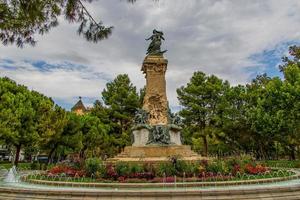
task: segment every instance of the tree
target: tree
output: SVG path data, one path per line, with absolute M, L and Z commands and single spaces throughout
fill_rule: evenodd
M 289 66 L 294 65 L 300 68 L 300 46 L 299 46 L 294 45 L 289 47 L 289 52 L 290 56 L 286 56 L 282 57 L 282 60 L 283 64 L 279 66 L 280 71 L 284 72 L 285 68 L 287 68 Z
M 114 146 L 117 146 L 119 149 L 125 146 L 130 144 L 131 137 L 130 136 L 131 132 L 130 129 L 132 125 L 136 110 L 141 107 L 141 103 L 140 98 L 136 90 L 136 88 L 131 82 L 127 74 L 118 75 L 112 82 L 107 83 L 105 88 L 102 93 L 102 98 L 106 106 L 105 111 L 108 115 L 110 129 L 109 133 L 110 139 Z
M 300 68 L 299 61 L 300 55 L 299 57 L 300 48 L 296 46 L 297 54 L 290 54 L 298 57 L 298 61 L 294 57 L 295 62 L 291 62 L 284 67 L 283 71 L 285 79 L 283 83 L 281 92 L 283 97 L 282 97 L 284 104 L 282 104 L 282 115 L 285 117 L 281 124 L 282 128 L 283 137 L 280 138 L 286 138 L 284 142 L 286 145 L 286 149 L 290 154 L 290 158 L 294 160 L 296 157 L 295 152 L 296 154 L 296 147 L 300 145 Z
M 48 151 L 48 163 L 51 163 L 53 160 L 53 155 L 55 151 L 60 144 L 65 144 L 65 142 L 63 139 L 65 127 L 66 127 L 69 119 L 69 117 L 66 111 L 60 107 L 56 105 L 53 110 L 52 109 L 50 115 L 47 119 L 42 119 L 41 122 L 40 130 L 42 137 L 41 136 L 40 146 L 42 150 Z
M 136 88 L 131 82 L 127 74 L 119 75 L 112 81 L 106 84 L 106 89 L 103 90 L 102 95 L 103 100 L 105 104 L 109 107 L 109 111 L 110 119 L 114 123 L 114 132 L 119 135 L 123 132 L 129 129 L 133 120 L 137 108 L 141 107 L 138 94 L 137 93 Z
M 249 104 L 247 110 L 247 119 L 251 129 L 254 133 L 252 136 L 256 143 L 255 149 L 259 158 L 274 158 L 275 143 L 274 142 L 280 138 L 281 128 L 281 122 L 284 121 L 284 117 L 282 114 L 282 105 L 284 104 L 282 96 L 282 81 L 277 77 L 273 78 L 265 77 L 257 77 L 252 83 L 248 85 L 248 94 L 250 99 Z
M 187 85 L 180 87 L 177 91 L 179 101 L 183 108 L 180 112 L 180 114 L 184 119 L 185 124 L 189 126 L 190 131 L 192 131 L 194 137 L 200 137 L 203 139 L 204 147 L 204 155 L 207 156 L 208 152 L 208 148 L 207 137 L 215 132 L 214 128 L 217 122 L 218 108 L 222 102 L 221 98 L 229 87 L 229 84 L 226 80 L 225 82 L 213 75 L 207 76 L 202 72 L 195 72 Z
M 78 32 L 79 35 L 83 35 L 86 40 L 96 43 L 101 40 L 108 38 L 111 35 L 113 27 L 111 26 L 107 27 L 100 21 L 97 22 L 86 8 L 83 2 L 91 2 L 94 0 L 15 0 L 4 0 L 0 2 L 0 39 L 4 45 L 12 44 L 16 43 L 18 47 L 22 47 L 27 44 L 34 46 L 36 42 L 35 38 L 36 34 L 42 35 L 50 31 L 51 28 L 58 26 L 58 16 L 64 15 L 66 20 L 71 23 L 79 23 Z M 133 3 L 137 0 L 127 0 L 127 2 Z
M 13 145 L 16 149 L 15 161 L 15 165 L 18 164 L 20 152 L 22 147 L 30 145 L 35 145 L 39 140 L 41 136 L 41 132 L 39 132 L 39 127 L 41 124 L 42 119 L 47 119 L 49 115 L 50 110 L 52 109 L 54 104 L 52 100 L 39 93 L 34 91 L 30 91 L 24 86 L 16 84 L 16 83 L 8 78 L 0 78 L 0 130 L 1 134 L 0 136 L 0 140 L 4 140 L 6 144 Z
M 78 34 L 84 36 L 88 41 L 97 42 L 107 38 L 111 33 L 113 27 L 105 27 L 102 22 L 97 22 L 88 11 L 82 2 L 90 2 L 93 0 L 15 0 L 5 0 L 0 3 L 0 39 L 4 45 L 16 43 L 18 47 L 23 47 L 24 44 L 36 45 L 35 35 L 47 33 L 52 28 L 58 25 L 58 17 L 64 13 L 66 19 L 71 23 L 79 23 Z
M 247 98 L 246 87 L 242 85 L 237 85 L 239 86 L 234 86 L 229 88 L 222 97 L 221 109 L 219 105 L 219 110 L 217 118 L 218 120 L 217 126 L 223 134 L 219 134 L 221 140 L 225 143 L 229 145 L 232 151 L 243 151 L 249 153 L 252 149 L 254 142 L 252 139 L 252 133 L 249 125 L 247 122 L 246 111 L 248 104 Z
M 89 114 L 88 114 L 81 116 L 82 128 L 81 126 L 82 136 L 82 140 L 81 157 L 86 157 L 87 152 L 91 152 L 93 157 L 94 156 L 99 156 L 99 154 L 105 155 L 105 148 L 100 148 L 105 146 L 109 141 L 108 130 L 109 132 L 109 126 L 102 123 L 99 118 L 96 117 Z M 96 153 L 95 150 L 99 150 Z

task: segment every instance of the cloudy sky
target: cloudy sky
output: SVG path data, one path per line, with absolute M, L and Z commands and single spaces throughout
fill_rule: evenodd
M 271 76 L 280 76 L 277 66 L 280 62 L 281 56 L 287 53 L 288 46 L 292 44 L 298 44 L 300 40 L 300 0 L 182 0 L 161 0 L 157 2 L 148 0 L 139 0 L 134 4 L 128 3 L 124 0 L 98 0 L 86 6 L 97 19 L 102 20 L 105 25 L 114 27 L 112 36 L 107 40 L 94 44 L 87 42 L 76 34 L 78 24 L 68 24 L 62 17 L 58 27 L 51 30 L 49 34 L 37 37 L 38 43 L 36 47 L 28 47 L 21 49 L 11 46 L 4 46 L 0 43 L 0 76 L 8 76 L 16 81 L 53 98 L 56 103 L 68 109 L 77 102 L 78 96 L 82 96 L 85 105 L 91 105 L 94 100 L 101 99 L 101 93 L 106 83 L 114 79 L 118 74 L 127 73 L 134 84 L 139 88 L 144 87 L 145 79 L 140 70 L 148 43 L 145 38 L 151 35 L 153 28 L 164 31 L 166 41 L 162 44 L 162 49 L 169 49 L 165 55 L 169 61 L 167 75 L 167 93 L 171 106 L 176 111 L 179 107 L 176 97 L 176 88 L 186 84 L 194 71 L 199 70 L 209 74 L 214 74 L 224 79 L 229 80 L 232 85 L 247 83 L 258 74 L 266 72 Z

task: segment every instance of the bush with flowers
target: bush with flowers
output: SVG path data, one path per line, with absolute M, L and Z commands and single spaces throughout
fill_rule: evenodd
M 122 162 L 106 164 L 100 160 L 94 158 L 85 160 L 85 164 L 82 164 L 80 168 L 76 168 L 71 164 L 62 163 L 55 166 L 48 171 L 48 175 L 58 176 L 79 177 L 85 176 L 101 182 L 113 181 L 122 182 L 174 182 L 175 180 L 194 181 L 212 181 L 236 179 L 241 178 L 241 174 L 245 174 L 257 176 L 268 172 L 272 173 L 272 170 L 261 164 L 257 164 L 249 155 L 246 159 L 240 157 L 212 160 L 203 160 L 195 162 L 188 162 L 179 159 L 160 163 L 130 163 Z
M 48 175 L 50 176 L 63 175 L 71 177 L 81 177 L 86 175 L 84 170 L 79 170 L 63 164 L 62 164 L 55 166 L 48 171 Z
M 270 170 L 266 167 L 262 165 L 258 164 L 257 165 L 255 164 L 248 164 L 246 165 L 245 166 L 245 172 L 249 174 L 255 175 L 257 174 L 261 174 L 266 172 Z

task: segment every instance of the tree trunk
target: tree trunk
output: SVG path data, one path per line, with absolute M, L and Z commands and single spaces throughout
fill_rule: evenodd
M 85 146 L 81 149 L 80 154 L 81 155 L 79 155 L 81 159 L 85 159 L 85 152 L 87 149 L 87 147 Z
M 57 145 L 55 145 L 51 150 L 48 155 L 48 164 L 51 164 L 53 159 L 53 154 L 56 149 Z
M 208 146 L 207 137 L 206 136 L 202 136 L 203 141 L 204 145 L 204 156 L 206 156 L 207 158 L 208 154 Z
M 296 160 L 295 150 L 295 146 L 291 145 L 290 148 L 291 149 L 290 152 L 290 159 L 292 160 Z
M 261 160 L 265 159 L 266 155 L 265 157 L 265 153 L 263 145 L 260 141 L 259 144 L 259 160 Z
M 19 158 L 21 149 L 21 145 L 14 146 L 16 147 L 16 152 L 14 164 L 17 168 L 19 160 Z

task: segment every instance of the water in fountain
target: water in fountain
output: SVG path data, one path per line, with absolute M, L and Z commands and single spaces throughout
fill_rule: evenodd
M 15 166 L 13 166 L 9 171 L 4 180 L 4 182 L 11 183 L 15 183 L 19 182 L 19 177 Z

